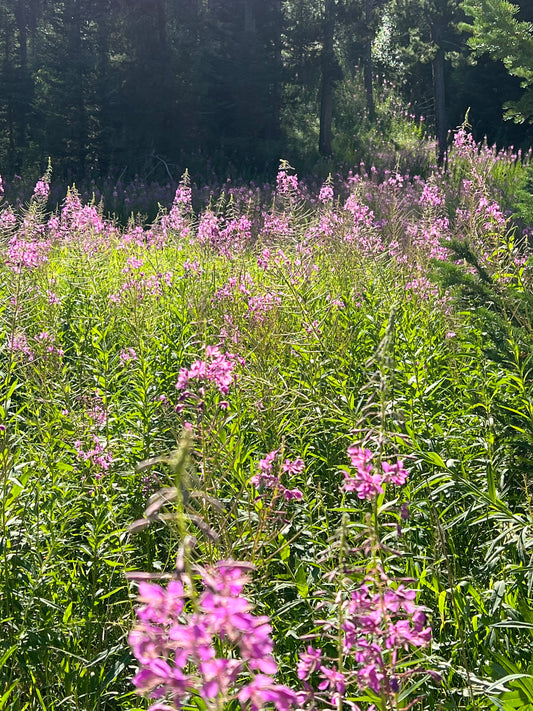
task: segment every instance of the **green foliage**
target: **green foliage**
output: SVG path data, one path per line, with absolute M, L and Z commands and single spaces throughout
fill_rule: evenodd
M 517 20 L 518 6 L 506 0 L 478 0 L 474 2 L 463 2 L 463 7 L 466 13 L 474 18 L 473 24 L 463 24 L 464 29 L 472 34 L 467 44 L 479 55 L 489 53 L 493 58 L 502 61 L 508 72 L 521 80 L 521 86 L 526 90 L 518 101 L 506 103 L 506 117 L 517 122 L 533 119 L 533 91 L 529 88 L 533 83 L 533 37 L 531 23 Z
M 384 170 L 393 166 L 401 172 L 409 170 L 416 174 L 426 175 L 433 160 L 433 143 L 426 135 L 426 128 L 422 120 L 407 111 L 393 86 L 386 83 L 375 86 L 375 118 L 371 121 L 367 111 L 361 70 L 352 76 L 348 76 L 337 86 L 337 95 L 338 109 L 335 124 L 334 152 L 346 165 L 363 164 Z
M 326 204 L 303 199 L 294 184 L 263 209 L 285 225 L 283 235 L 254 226 L 247 249 L 229 256 L 196 238 L 197 223 L 172 231 L 165 243 L 152 242 L 154 231 L 99 229 L 86 221 L 70 228 L 74 238 L 53 240 L 47 262 L 18 272 L 6 256 L 0 267 L 0 464 L 1 484 L 0 535 L 0 707 L 14 711 L 45 709 L 139 709 L 129 681 L 135 670 L 125 637 L 133 622 L 133 595 L 126 573 L 171 574 L 185 536 L 195 537 L 191 560 L 203 564 L 230 557 L 255 564 L 253 599 L 258 614 L 271 615 L 281 682 L 297 685 L 295 666 L 305 637 L 318 632 L 317 617 L 333 616 L 335 596 L 346 593 L 345 577 L 364 578 L 352 560 L 367 562 L 359 537 L 369 518 L 364 503 L 339 492 L 348 444 L 358 440 L 385 457 L 402 457 L 411 474 L 404 488 L 389 486 L 379 502 L 383 545 L 401 555 L 382 555 L 387 575 L 416 581 L 418 601 L 430 610 L 434 642 L 429 654 L 409 661 L 441 673 L 442 685 L 410 679 L 397 708 L 510 709 L 531 705 L 533 518 L 530 477 L 533 442 L 533 300 L 528 247 L 500 214 L 479 212 L 504 194 L 511 202 L 514 179 L 523 170 L 510 157 L 474 147 L 453 158 L 449 173 L 435 173 L 427 182 L 391 175 L 380 194 L 375 174 L 344 187 L 362 204 L 382 209 L 382 238 L 404 240 L 417 229 L 448 223 L 450 260 L 440 267 L 441 288 L 419 288 L 432 267 L 405 241 L 407 260 L 396 262 L 389 251 L 357 248 L 348 238 L 340 198 Z M 206 345 L 235 354 L 236 380 L 227 394 L 191 380 L 191 397 L 175 387 L 181 370 L 206 357 Z M 262 457 L 277 449 L 281 481 L 303 494 L 291 501 L 251 481 Z M 236 200 L 212 200 L 213 214 L 229 220 L 242 214 Z M 193 433 L 189 457 L 172 456 L 189 425 Z M 283 461 L 302 457 L 305 469 L 293 474 L 281 471 Z M 33 200 L 25 215 L 44 222 L 42 201 Z M 422 183 L 435 197 L 434 203 L 418 199 Z M 342 530 L 349 558 L 338 562 Z M 5 255 L 11 232 L 2 232 Z M 326 602 L 319 614 L 314 606 L 318 598 Z M 371 694 L 358 702 L 368 708 Z

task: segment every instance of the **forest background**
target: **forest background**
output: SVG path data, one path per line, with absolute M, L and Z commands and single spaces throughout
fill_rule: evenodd
M 379 148 L 373 133 L 402 148 L 407 140 L 400 121 L 391 123 L 390 89 L 402 101 L 395 107 L 438 136 L 442 162 L 448 130 L 461 124 L 468 110 L 474 138 L 502 146 L 529 147 L 533 141 L 532 126 L 503 120 L 502 103 L 520 96 L 520 79 L 509 76 L 502 63 L 483 56 L 474 63 L 461 23 L 468 19 L 459 0 L 153 0 L 2 0 L 0 6 L 0 164 L 8 189 L 16 190 L 21 175 L 30 182 L 41 174 L 51 156 L 55 182 L 148 179 L 163 182 L 177 180 L 186 167 L 196 178 L 208 182 L 217 174 L 272 178 L 280 157 L 285 157 L 301 172 L 328 174 L 330 167 L 379 160 Z M 520 20 L 533 21 L 533 8 L 523 1 L 518 14 Z M 383 123 L 376 92 L 388 102 L 388 124 Z

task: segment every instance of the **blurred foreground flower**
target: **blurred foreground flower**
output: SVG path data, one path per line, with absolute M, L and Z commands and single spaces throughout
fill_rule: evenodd
M 139 584 L 139 598 L 142 604 L 137 613 L 140 623 L 130 634 L 129 643 L 142 668 L 132 681 L 138 692 L 156 700 L 149 710 L 177 709 L 192 696 L 199 695 L 208 708 L 219 709 L 237 697 L 243 706 L 249 701 L 252 711 L 263 708 L 266 703 L 273 703 L 278 711 L 286 711 L 298 700 L 294 691 L 273 681 L 277 666 L 272 656 L 273 646 L 268 616 L 253 616 L 251 604 L 241 595 L 244 585 L 249 581 L 248 572 L 252 566 L 223 560 L 208 570 L 201 569 L 204 591 L 198 596 L 186 573 L 165 588 L 147 581 Z

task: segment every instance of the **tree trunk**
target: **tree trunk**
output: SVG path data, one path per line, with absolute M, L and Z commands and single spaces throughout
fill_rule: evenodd
M 6 117 L 8 129 L 8 163 L 11 167 L 14 165 L 15 149 L 16 141 L 15 143 L 13 100 L 12 91 L 7 91 L 7 98 L 5 102 L 6 110 Z M 3 71 L 4 77 L 9 77 L 13 73 L 10 56 L 11 52 L 10 44 L 11 38 L 11 34 L 6 24 L 4 35 L 4 46 L 5 54 L 3 66 Z
M 441 45 L 441 29 L 439 25 L 435 24 L 432 28 L 432 38 L 437 46 L 436 55 L 432 62 L 432 72 L 433 82 L 434 104 L 436 128 L 437 148 L 437 165 L 442 168 L 447 152 L 447 138 L 448 126 L 446 106 L 444 65 L 444 50 Z
M 244 0 L 244 34 L 255 38 L 256 32 L 256 20 L 254 4 L 254 0 Z
M 109 97 L 111 89 L 110 82 L 109 41 L 110 28 L 109 21 L 111 8 L 109 2 L 105 1 L 98 4 L 100 11 L 96 18 L 97 62 L 97 94 L 96 98 L 99 108 L 99 119 L 97 144 L 96 148 L 99 168 L 103 175 L 107 175 L 112 157 L 110 105 Z
M 17 138 L 18 148 L 25 147 L 26 139 L 27 109 L 31 102 L 30 89 L 30 81 L 28 70 L 27 33 L 27 21 L 25 4 L 25 0 L 19 0 L 15 12 L 18 33 L 19 49 L 19 61 L 20 65 L 17 92 L 17 109 L 16 113 L 17 117 L 16 121 L 17 125 Z
M 372 30 L 372 17 L 374 6 L 374 0 L 365 0 L 365 37 L 363 55 L 363 63 L 364 83 L 366 99 L 366 105 L 369 118 L 373 122 L 375 118 L 375 107 L 373 89 L 373 71 L 372 48 L 373 35 Z
M 270 93 L 272 110 L 271 117 L 270 138 L 279 139 L 281 135 L 281 106 L 282 102 L 281 95 L 282 73 L 282 4 L 281 0 L 272 0 L 271 4 L 274 21 L 274 29 L 272 34 L 273 44 L 273 60 L 274 74 Z
M 156 4 L 157 22 L 160 50 L 162 54 L 166 54 L 167 50 L 167 42 L 166 19 L 165 10 L 164 5 L 162 0 L 157 0 Z
M 70 141 L 74 150 L 67 149 L 68 158 L 74 161 L 73 167 L 80 175 L 84 173 L 87 155 L 88 133 L 87 118 L 84 93 L 85 89 L 85 79 L 82 61 L 83 57 L 83 47 L 81 23 L 82 23 L 81 14 L 80 0 L 70 0 L 67 27 L 70 55 L 73 59 L 73 65 L 72 80 L 69 88 L 73 115 L 72 120 Z
M 333 40 L 335 20 L 334 15 L 334 0 L 325 0 L 325 6 L 323 44 L 321 60 L 322 75 L 320 99 L 320 118 L 319 151 L 322 156 L 330 156 L 332 153 L 332 134 L 333 100 L 335 76 L 336 72 L 335 59 L 333 45 Z

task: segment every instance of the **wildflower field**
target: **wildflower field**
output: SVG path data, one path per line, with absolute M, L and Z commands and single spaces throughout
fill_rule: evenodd
M 527 195 L 529 157 L 488 150 L 459 131 L 446 170 L 428 170 L 424 177 L 362 166 L 355 172 L 310 188 L 284 162 L 272 187 L 225 186 L 208 200 L 198 200 L 186 174 L 170 208 L 148 226 L 139 218 L 122 227 L 71 189 L 57 211 L 48 209 L 50 174 L 43 176 L 26 208 L 0 203 L 1 272 L 0 329 L 0 457 L 2 497 L 0 540 L 0 708 L 14 711 L 226 709 L 533 709 L 533 513 L 531 497 L 533 462 L 533 287 Z

